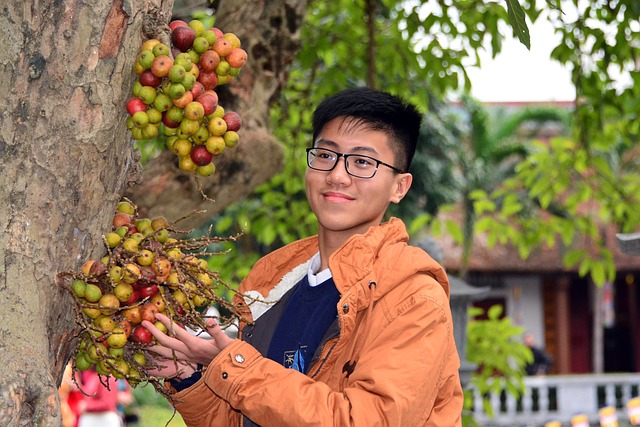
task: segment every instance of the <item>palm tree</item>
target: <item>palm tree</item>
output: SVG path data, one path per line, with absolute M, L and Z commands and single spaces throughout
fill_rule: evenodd
M 568 133 L 569 125 L 569 112 L 557 107 L 548 107 L 526 108 L 513 114 L 508 114 L 496 122 L 492 122 L 489 112 L 480 102 L 467 95 L 462 98 L 460 108 L 456 109 L 458 119 L 457 124 L 460 137 L 454 151 L 457 192 L 457 202 L 462 210 L 462 243 L 463 249 L 460 276 L 466 278 L 468 264 L 474 240 L 474 231 L 476 220 L 473 200 L 471 196 L 474 191 L 479 190 L 489 193 L 496 189 L 508 178 L 514 175 L 516 165 L 528 155 L 531 140 L 539 137 L 544 126 L 554 123 L 556 134 Z

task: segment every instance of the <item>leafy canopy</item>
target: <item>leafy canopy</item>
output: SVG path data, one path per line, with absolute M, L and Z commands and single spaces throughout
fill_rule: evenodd
M 577 0 L 570 0 L 549 9 L 548 18 L 561 36 L 561 42 L 552 52 L 552 58 L 571 69 L 576 92 L 572 132 L 567 138 L 556 138 L 547 143 L 531 143 L 532 153 L 518 165 L 515 176 L 493 191 L 473 193 L 476 214 L 480 217 L 474 233 L 486 233 L 490 242 L 515 245 L 522 258 L 527 258 L 533 249 L 542 246 L 565 245 L 563 261 L 567 268 L 577 268 L 580 276 L 589 276 L 598 286 L 614 279 L 616 274 L 612 246 L 607 244 L 607 231 L 626 232 L 637 231 L 640 220 L 640 177 L 637 166 L 638 139 L 640 132 L 639 110 L 640 74 L 637 68 L 637 50 L 640 45 L 640 5 L 637 1 L 595 2 L 585 5 Z M 522 200 L 509 196 L 522 193 L 541 206 L 536 215 L 521 215 Z

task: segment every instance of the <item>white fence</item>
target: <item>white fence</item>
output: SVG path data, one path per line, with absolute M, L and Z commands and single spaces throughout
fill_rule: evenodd
M 640 374 L 634 373 L 616 374 L 559 375 L 532 377 L 525 377 L 526 392 L 522 397 L 517 399 L 506 393 L 492 394 L 490 398 L 494 414 L 493 419 L 483 412 L 482 398 L 477 392 L 474 396 L 474 417 L 481 426 L 544 426 L 547 422 L 556 420 L 569 427 L 571 417 L 579 413 L 587 415 L 592 425 L 599 425 L 598 410 L 605 406 L 615 406 L 618 411 L 618 418 L 623 426 L 627 420 L 626 403 L 633 397 L 640 395 Z

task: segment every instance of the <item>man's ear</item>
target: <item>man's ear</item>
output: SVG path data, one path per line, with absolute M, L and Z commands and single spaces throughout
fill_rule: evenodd
M 407 193 L 411 186 L 413 177 L 410 173 L 400 173 L 395 178 L 396 181 L 392 190 L 392 194 L 390 200 L 393 203 L 399 203 L 404 197 Z

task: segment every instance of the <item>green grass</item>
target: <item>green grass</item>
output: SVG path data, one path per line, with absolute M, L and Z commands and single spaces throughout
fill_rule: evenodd
M 141 406 L 139 409 L 139 422 L 131 425 L 137 427 L 184 427 L 185 425 L 180 414 L 176 412 L 174 417 L 173 408 L 160 406 Z
M 186 425 L 179 413 L 175 412 L 172 406 L 167 402 L 165 398 L 161 395 L 150 385 L 142 385 L 133 389 L 136 408 L 139 418 L 139 422 L 129 425 L 132 427 L 185 427 Z

